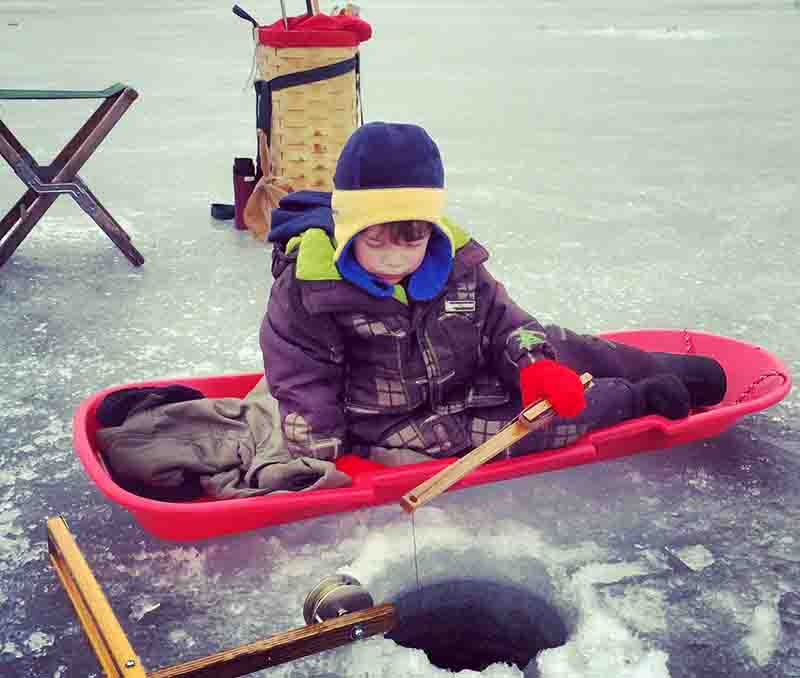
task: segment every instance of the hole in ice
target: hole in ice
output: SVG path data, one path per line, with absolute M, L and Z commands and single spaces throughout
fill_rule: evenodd
M 567 639 L 567 627 L 556 609 L 536 594 L 518 586 L 484 579 L 461 579 L 444 581 L 401 595 L 395 602 L 398 612 L 398 622 L 394 630 L 386 636 L 402 646 L 423 650 L 433 665 L 453 671 L 468 669 L 481 671 L 495 662 L 514 664 L 522 670 L 542 650 L 563 645 Z

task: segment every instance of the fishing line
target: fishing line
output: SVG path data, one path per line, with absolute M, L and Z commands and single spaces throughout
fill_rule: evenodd
M 418 604 L 417 609 L 418 614 L 422 607 L 422 589 L 419 568 L 415 521 L 415 512 L 410 512 L 410 520 L 412 536 L 413 561 L 416 580 Z
M 412 532 L 413 560 L 415 569 L 417 589 L 419 593 L 421 590 L 417 546 L 414 511 L 410 515 Z

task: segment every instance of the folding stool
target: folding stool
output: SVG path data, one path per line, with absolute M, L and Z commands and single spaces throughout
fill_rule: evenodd
M 120 82 L 103 90 L 91 91 L 61 90 L 16 90 L 0 89 L 0 100 L 37 100 L 104 99 L 101 104 L 49 165 L 39 165 L 0 118 L 0 154 L 29 189 L 0 221 L 0 268 L 5 263 L 61 193 L 70 194 L 81 208 L 87 213 L 135 266 L 141 265 L 145 260 L 132 243 L 130 237 L 101 203 L 78 175 L 79 171 L 139 95 L 134 89 Z

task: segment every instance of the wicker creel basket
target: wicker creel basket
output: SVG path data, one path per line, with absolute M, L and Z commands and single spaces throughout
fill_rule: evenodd
M 278 89 L 270 89 L 264 96 L 271 96 L 269 120 L 262 120 L 260 124 L 268 134 L 274 175 L 282 177 L 295 189 L 330 190 L 337 160 L 346 141 L 359 124 L 359 103 L 358 69 L 354 68 L 336 76 Z M 330 47 L 274 47 L 267 44 L 258 44 L 256 52 L 258 70 L 263 82 L 273 82 L 282 76 L 301 74 L 358 58 L 358 46 Z

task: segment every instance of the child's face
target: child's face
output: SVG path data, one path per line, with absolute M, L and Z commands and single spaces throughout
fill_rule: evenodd
M 369 227 L 357 235 L 354 244 L 354 255 L 359 264 L 367 271 L 389 284 L 397 284 L 417 270 L 423 261 L 430 238 L 430 230 L 421 238 L 414 240 L 393 239 L 390 224 L 377 224 Z

